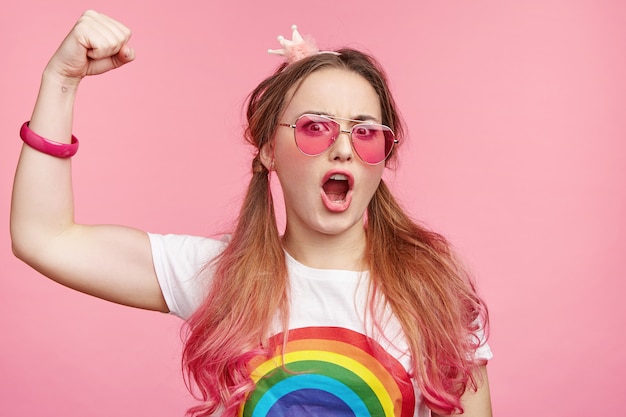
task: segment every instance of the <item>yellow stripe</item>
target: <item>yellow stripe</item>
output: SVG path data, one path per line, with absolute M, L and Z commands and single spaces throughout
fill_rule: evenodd
M 365 366 L 349 357 L 332 352 L 316 350 L 301 350 L 296 352 L 284 353 L 284 359 L 286 365 L 293 362 L 317 360 L 332 363 L 343 367 L 351 371 L 360 377 L 373 390 L 385 412 L 385 416 L 394 416 L 393 402 L 383 383 Z M 282 366 L 282 356 L 278 355 L 264 362 L 254 369 L 250 376 L 256 384 L 260 378 L 277 368 Z

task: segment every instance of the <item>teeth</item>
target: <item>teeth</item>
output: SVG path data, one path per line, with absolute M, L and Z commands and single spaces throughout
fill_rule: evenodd
M 330 179 L 335 180 L 348 180 L 348 177 L 346 175 L 340 174 L 335 174 L 331 175 Z

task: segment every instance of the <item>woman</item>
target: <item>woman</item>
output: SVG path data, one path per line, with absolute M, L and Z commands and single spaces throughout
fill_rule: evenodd
M 47 65 L 31 120 L 20 130 L 24 145 L 15 179 L 11 224 L 14 254 L 50 278 L 82 292 L 125 305 L 171 313 L 187 319 L 187 337 L 183 357 L 189 385 L 202 402 L 189 411 L 194 415 L 417 415 L 461 413 L 467 416 L 491 416 L 486 364 L 491 354 L 482 334 L 487 322 L 486 308 L 442 236 L 417 226 L 399 207 L 382 181 L 383 170 L 395 154 L 403 129 L 382 72 L 373 59 L 355 50 L 320 52 L 304 42 L 294 29 L 293 41 L 281 40 L 287 61 L 250 95 L 246 137 L 257 150 L 252 165 L 253 174 L 234 233 L 223 241 L 189 236 L 156 235 L 125 227 L 80 225 L 74 222 L 69 158 L 76 150 L 78 140 L 71 135 L 72 111 L 79 80 L 132 62 L 135 52 L 127 45 L 131 33 L 121 23 L 90 10 L 82 16 Z M 282 236 L 277 230 L 269 186 L 271 175 L 278 176 L 285 197 L 286 227 Z

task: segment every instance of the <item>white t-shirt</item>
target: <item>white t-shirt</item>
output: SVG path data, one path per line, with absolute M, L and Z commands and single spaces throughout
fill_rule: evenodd
M 389 310 L 380 313 L 379 323 L 384 330 L 384 336 L 377 331 L 367 308 L 369 276 L 367 272 L 313 269 L 302 264 L 285 253 L 290 285 L 290 311 L 289 336 L 285 355 L 254 362 L 252 376 L 257 385 L 243 406 L 243 416 L 384 416 L 425 417 L 430 414 L 422 400 L 416 385 L 409 375 L 410 356 L 399 322 Z M 163 294 L 171 313 L 186 320 L 202 302 L 206 293 L 210 271 L 199 274 L 206 264 L 225 248 L 227 242 L 208 238 L 178 235 L 150 235 L 155 269 Z M 486 342 L 476 353 L 477 358 L 489 360 L 493 356 Z

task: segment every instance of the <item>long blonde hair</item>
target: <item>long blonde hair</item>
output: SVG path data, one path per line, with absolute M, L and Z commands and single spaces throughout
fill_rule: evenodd
M 360 74 L 373 86 L 380 99 L 383 123 L 391 127 L 400 139 L 403 135 L 403 127 L 383 71 L 372 57 L 352 49 L 342 49 L 336 54 L 321 53 L 279 68 L 252 92 L 248 101 L 246 139 L 258 150 L 252 164 L 252 176 L 230 244 L 211 264 L 214 271 L 209 292 L 203 304 L 187 322 L 187 337 L 183 354 L 183 364 L 189 386 L 202 403 L 188 411 L 193 416 L 208 416 L 219 410 L 226 416 L 235 415 L 239 406 L 254 387 L 248 372 L 248 362 L 257 355 L 269 354 L 268 338 L 276 318 L 286 331 L 289 311 L 288 296 L 289 286 L 285 257 L 276 223 L 268 177 L 269 173 L 260 163 L 258 151 L 273 138 L 289 90 L 315 71 L 327 67 L 343 68 Z M 366 228 L 367 251 L 366 255 L 372 283 L 370 310 L 381 300 L 389 305 L 402 325 L 412 357 L 415 379 L 426 402 L 432 409 L 447 413 L 462 410 L 460 397 L 467 388 L 476 388 L 475 371 L 479 363 L 472 358 L 480 343 L 477 333 L 480 324 L 487 327 L 487 311 L 464 270 L 455 259 L 446 240 L 440 235 L 422 227 L 407 217 L 382 180 L 369 205 Z

